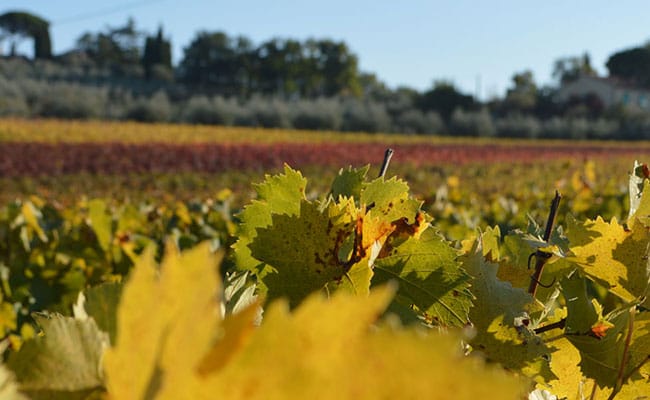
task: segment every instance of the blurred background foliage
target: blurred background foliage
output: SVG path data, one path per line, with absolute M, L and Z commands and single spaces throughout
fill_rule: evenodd
M 0 34 L 10 45 L 9 53 L 0 57 L 0 116 L 47 117 L 78 119 L 106 119 L 306 129 L 497 137 L 599 139 L 650 139 L 650 110 L 618 104 L 607 106 L 593 93 L 564 97 L 557 95 L 563 87 L 583 77 L 611 80 L 640 91 L 646 90 L 650 81 L 650 69 L 644 67 L 650 57 L 650 47 L 642 46 L 624 49 L 612 54 L 607 63 L 609 77 L 597 77 L 588 54 L 560 58 L 554 61 L 555 84 L 540 87 L 529 70 L 513 72 L 512 83 L 504 96 L 482 101 L 457 89 L 452 82 L 437 79 L 428 90 L 420 91 L 406 87 L 389 88 L 374 73 L 360 70 L 358 58 L 345 42 L 321 38 L 272 38 L 257 44 L 245 36 L 234 36 L 222 31 L 200 31 L 183 49 L 183 56 L 178 65 L 172 65 L 171 55 L 172 43 L 161 26 L 156 33 L 143 32 L 131 18 L 123 25 L 80 34 L 75 47 L 60 54 L 51 54 L 47 21 L 32 14 L 9 12 L 0 16 Z M 18 54 L 16 44 L 26 39 L 34 41 L 34 55 Z

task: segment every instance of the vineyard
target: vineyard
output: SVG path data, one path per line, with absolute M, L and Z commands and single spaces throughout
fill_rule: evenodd
M 108 124 L 119 133 L 93 132 L 95 124 L 8 120 L 0 129 L 0 172 L 3 191 L 0 207 L 0 331 L 3 355 L 1 399 L 64 399 L 355 398 L 644 399 L 650 392 L 650 306 L 647 294 L 650 283 L 650 183 L 648 166 L 633 160 L 650 160 L 650 147 L 644 144 L 498 142 L 283 131 L 223 131 L 186 127 L 176 141 L 170 127 L 160 126 L 160 138 L 150 131 L 135 140 L 143 125 Z M 390 164 L 383 157 L 387 145 L 395 151 Z M 88 141 L 78 140 L 84 128 L 89 130 Z

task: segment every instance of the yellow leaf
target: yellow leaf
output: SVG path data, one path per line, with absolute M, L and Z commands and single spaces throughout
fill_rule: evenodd
M 21 211 L 27 225 L 29 227 L 35 231 L 41 241 L 45 243 L 49 241 L 44 231 L 40 225 L 37 219 L 41 216 L 40 212 L 31 202 L 27 201 L 22 204 Z
M 213 302 L 220 285 L 206 245 L 182 255 L 167 254 L 158 277 L 151 251 L 139 261 L 125 287 L 118 313 L 117 345 L 107 352 L 104 363 L 109 397 L 116 399 L 279 399 L 366 399 L 389 398 L 466 399 L 483 398 L 520 399 L 525 391 L 525 384 L 500 370 L 487 367 L 477 360 L 463 356 L 461 343 L 458 337 L 419 330 L 373 326 L 391 301 L 395 291 L 392 286 L 384 286 L 372 291 L 369 296 L 354 296 L 342 291 L 327 299 L 318 293 L 311 295 L 292 313 L 285 301 L 275 302 L 267 308 L 262 326 L 254 329 L 250 323 L 257 315 L 253 308 L 222 321 L 214 308 Z
M 159 284 L 153 257 L 153 249 L 149 248 L 135 266 L 123 292 L 117 316 L 118 328 L 116 346 L 105 353 L 104 363 L 106 374 L 107 389 L 113 399 L 142 399 L 147 391 L 156 369 L 162 345 L 162 333 L 164 328 L 165 316 L 158 309 Z
M 161 398 L 184 398 L 191 393 L 191 387 L 178 386 L 178 382 L 192 382 L 199 363 L 212 344 L 216 327 L 220 319 L 215 296 L 221 286 L 216 273 L 217 260 L 209 254 L 209 244 L 204 244 L 181 255 L 169 250 L 158 274 L 153 259 L 153 251 L 148 251 L 135 266 L 130 278 L 125 286 L 118 312 L 118 329 L 116 346 L 108 351 L 105 358 L 108 391 L 114 399 L 140 399 L 148 394 L 159 392 Z
M 559 398 L 566 398 L 569 400 L 577 400 L 582 398 L 578 395 L 581 391 L 586 392 L 592 388 L 594 383 L 583 376 L 578 365 L 581 359 L 579 351 L 565 337 L 551 338 L 549 333 L 545 337 L 549 346 L 552 348 L 553 352 L 550 356 L 550 364 L 551 370 L 557 379 L 552 380 L 545 385 L 538 385 L 538 387 L 547 389 Z
M 221 327 L 222 335 L 217 341 L 215 345 L 206 355 L 201 362 L 198 368 L 199 374 L 204 375 L 218 371 L 226 365 L 241 349 L 249 340 L 254 331 L 254 322 L 259 312 L 259 305 L 255 302 L 239 313 L 226 316 Z
M 599 217 L 595 220 L 588 220 L 583 223 L 573 220 L 569 220 L 567 234 L 571 251 L 575 257 L 571 259 L 585 273 L 615 294 L 627 301 L 631 301 L 646 294 L 649 280 L 648 261 L 645 256 L 650 244 L 650 237 L 645 227 L 641 224 L 635 224 L 629 232 L 614 219 L 608 223 Z
M 432 399 L 518 398 L 522 391 L 519 381 L 495 369 L 487 369 L 476 360 L 462 356 L 459 340 L 453 336 L 382 327 L 373 331 L 371 324 L 388 304 L 393 294 L 390 288 L 384 287 L 372 292 L 369 297 L 353 297 L 343 291 L 328 301 L 317 295 L 310 296 L 291 315 L 285 302 L 272 304 L 266 314 L 264 322 L 245 349 L 217 374 L 207 377 L 201 386 L 204 399 L 217 397 L 232 399 L 331 399 L 423 398 Z

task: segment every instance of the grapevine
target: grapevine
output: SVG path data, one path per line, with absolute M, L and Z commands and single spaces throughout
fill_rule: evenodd
M 630 212 L 626 221 L 565 217 L 559 225 L 560 195 L 555 193 L 544 228 L 531 219 L 529 226 L 502 233 L 500 227 L 487 227 L 462 240 L 449 240 L 402 179 L 387 176 L 390 150 L 376 178 L 369 178 L 371 166 L 342 168 L 322 196 L 310 194 L 307 178 L 289 166 L 255 186 L 256 197 L 233 217 L 223 199 L 188 207 L 181 203 L 170 206 L 121 206 L 94 199 L 65 212 L 36 198 L 17 203 L 2 216 L 2 320 L 6 360 L 0 368 L 7 398 L 213 398 L 400 398 L 516 398 L 549 394 L 566 399 L 639 399 L 650 393 L 650 266 L 650 183 L 645 165 L 636 163 L 630 178 Z M 52 298 L 37 293 L 41 287 L 51 288 Z

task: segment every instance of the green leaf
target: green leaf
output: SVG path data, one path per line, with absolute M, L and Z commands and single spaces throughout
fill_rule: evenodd
M 46 316 L 38 314 L 33 317 L 43 330 L 44 335 L 25 342 L 19 352 L 10 355 L 7 365 L 14 372 L 22 390 L 35 391 L 58 391 L 71 392 L 82 391 L 102 387 L 104 382 L 101 362 L 103 351 L 108 345 L 108 338 L 106 334 L 100 331 L 92 319 L 81 320 L 59 315 L 50 315 Z
M 471 282 L 472 292 L 478 300 L 470 312 L 470 320 L 478 330 L 486 329 L 497 317 L 503 315 L 505 321 L 514 322 L 514 318 L 519 316 L 528 309 L 533 300 L 531 295 L 521 288 L 515 288 L 508 282 L 502 281 L 497 277 L 498 265 L 487 260 L 483 245 L 483 237 L 479 236 L 474 242 L 470 250 L 461 258 L 463 267 L 472 278 Z
M 472 295 L 469 290 L 469 277 L 457 261 L 457 253 L 444 238 L 432 229 L 426 229 L 419 238 L 410 237 L 400 244 L 393 247 L 387 242 L 386 254 L 381 256 L 375 261 L 374 274 L 372 284 L 375 285 L 394 280 L 400 285 L 395 301 L 401 303 L 403 309 L 407 308 L 414 309 L 429 322 L 445 326 L 464 326 L 468 321 L 468 315 L 472 300 Z
M 533 297 L 521 288 L 515 288 L 508 282 L 500 280 L 497 276 L 499 266 L 484 257 L 483 236 L 478 236 L 461 258 L 463 267 L 472 278 L 471 289 L 477 300 L 468 314 L 477 335 L 469 342 L 475 350 L 484 354 L 488 360 L 500 363 L 507 369 L 519 372 L 530 377 L 537 377 L 547 381 L 554 378 L 546 357 L 552 351 L 529 332 L 516 323 L 515 319 L 526 319 L 533 302 Z M 490 243 L 497 231 L 488 231 L 482 235 L 487 235 Z
M 350 167 L 347 169 L 341 169 L 331 185 L 331 194 L 334 200 L 338 199 L 339 196 L 348 197 L 352 197 L 356 199 L 359 199 L 369 168 L 369 165 L 358 169 Z
M 625 344 L 625 333 L 630 316 L 628 307 L 623 310 L 613 312 L 604 317 L 600 314 L 602 309 L 587 293 L 586 279 L 582 277 L 576 272 L 561 281 L 564 296 L 566 300 L 567 314 L 565 333 L 566 337 L 580 352 L 581 360 L 579 365 L 584 376 L 595 380 L 599 387 L 611 387 L 615 385 L 619 369 L 623 360 L 623 355 Z
M 19 392 L 19 388 L 14 375 L 4 364 L 0 364 L 0 400 L 27 400 L 27 398 Z
M 269 226 L 272 222 L 272 215 L 285 215 L 289 216 L 299 214 L 301 201 L 305 199 L 305 192 L 307 180 L 298 172 L 285 165 L 283 174 L 271 176 L 267 176 L 263 183 L 256 185 L 258 199 L 251 202 L 239 215 L 240 223 L 239 228 L 238 241 L 233 245 L 235 261 L 238 268 L 248 270 L 257 273 L 260 278 L 267 272 L 258 269 L 259 261 L 252 257 L 249 246 L 257 234 L 257 229 Z
M 641 395 L 647 395 L 650 391 L 650 311 L 639 312 L 634 315 L 633 331 L 631 337 L 631 342 L 629 348 L 629 358 L 624 376 L 629 378 L 627 381 L 623 382 L 623 386 L 619 394 L 620 398 L 640 398 Z
M 496 227 L 488 227 L 481 235 L 482 254 L 485 259 L 492 261 L 497 261 L 500 259 L 500 255 L 499 242 L 501 237 L 501 233 L 499 227 L 495 226 Z
M 377 216 L 386 221 L 391 222 L 406 218 L 408 223 L 414 223 L 417 215 L 421 208 L 421 202 L 409 197 L 409 188 L 407 183 L 394 177 L 388 180 L 381 178 L 376 179 L 366 184 L 363 189 L 360 196 L 360 203 L 369 207 L 371 216 Z
M 112 217 L 107 212 L 107 207 L 105 201 L 98 199 L 92 199 L 88 204 L 90 223 L 95 234 L 102 249 L 106 252 L 109 250 L 112 240 Z
M 574 272 L 560 282 L 565 299 L 568 312 L 566 323 L 566 332 L 570 334 L 587 334 L 591 328 L 598 320 L 599 316 L 593 303 L 587 294 L 587 286 L 585 278 Z
M 223 299 L 225 306 L 225 310 L 226 314 L 233 314 L 247 307 L 256 301 L 254 281 L 250 280 L 251 275 L 250 271 L 233 271 L 233 272 L 226 274 L 224 285 L 224 294 Z
M 295 307 L 299 302 L 312 292 L 321 289 L 329 282 L 342 279 L 347 270 L 344 264 L 346 260 L 340 258 L 339 250 L 347 238 L 354 234 L 354 227 L 350 218 L 336 221 L 330 218 L 329 214 L 321 212 L 315 203 L 302 201 L 299 216 L 274 215 L 270 227 L 257 229 L 257 234 L 250 245 L 251 253 L 254 258 L 267 264 L 274 269 L 263 278 L 268 290 L 268 301 L 280 297 L 287 297 L 291 307 Z M 330 208 L 337 207 L 332 204 Z
M 641 224 L 635 224 L 629 231 L 614 219 L 608 223 L 599 217 L 595 220 L 588 220 L 584 222 L 579 222 L 568 217 L 567 222 L 568 228 L 566 233 L 570 243 L 570 250 L 574 256 L 568 259 L 575 265 L 579 267 L 581 271 L 625 301 L 630 302 L 646 295 L 650 281 L 650 268 L 648 258 L 648 250 L 650 246 L 650 238 L 645 227 Z M 650 304 L 646 298 L 646 305 Z
M 99 329 L 109 334 L 111 344 L 115 343 L 117 328 L 117 311 L 123 287 L 123 283 L 104 283 L 104 284 L 90 288 L 84 291 L 85 299 L 85 309 L 88 315 L 94 319 Z
M 629 200 L 630 204 L 628 217 L 628 221 L 633 222 L 635 215 L 641 203 L 643 192 L 648 192 L 643 189 L 647 183 L 647 178 L 643 170 L 647 170 L 647 166 L 635 160 L 632 174 L 630 174 L 629 183 Z M 647 200 L 644 203 L 644 209 L 649 205 Z M 642 210 L 641 213 L 647 214 L 649 213 Z

